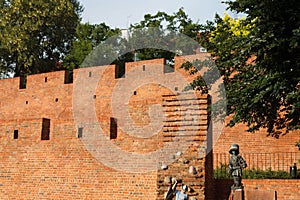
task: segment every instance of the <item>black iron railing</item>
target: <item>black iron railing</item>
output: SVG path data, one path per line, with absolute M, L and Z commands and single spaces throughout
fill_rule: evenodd
M 258 178 L 268 178 L 272 177 L 276 178 L 288 178 L 290 171 L 290 167 L 294 165 L 294 163 L 298 164 L 300 169 L 300 153 L 292 152 L 286 152 L 284 153 L 248 153 L 241 154 L 248 166 L 244 171 L 244 178 L 252 178 L 250 177 Z M 214 169 L 214 178 L 229 178 L 230 176 L 228 173 L 228 166 L 230 154 L 220 153 L 213 154 L 214 162 L 213 161 Z

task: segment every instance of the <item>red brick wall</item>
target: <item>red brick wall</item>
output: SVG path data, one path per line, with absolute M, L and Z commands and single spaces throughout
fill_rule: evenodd
M 240 152 L 244 157 L 248 165 L 248 169 L 257 168 L 265 170 L 271 168 L 274 170 L 283 170 L 288 171 L 290 166 L 296 163 L 299 165 L 300 157 L 300 152 L 295 145 L 296 141 L 300 140 L 300 131 L 292 131 L 286 134 L 287 135 L 282 135 L 278 138 L 269 136 L 265 130 L 261 130 L 253 133 L 247 132 L 247 128 L 244 124 L 240 124 L 231 128 L 226 126 L 219 137 L 213 139 L 217 140 L 215 144 L 213 149 L 214 159 L 214 169 L 222 164 L 228 163 L 229 158 L 230 154 L 228 152 L 230 145 L 235 143 L 239 144 L 240 148 Z
M 285 135 L 281 135 L 279 138 L 268 136 L 268 134 L 265 130 L 261 130 L 253 133 L 247 132 L 247 128 L 244 124 L 240 124 L 231 128 L 229 127 L 225 127 L 222 133 L 217 140 L 217 142 L 214 148 L 214 153 L 228 153 L 231 144 L 235 143 L 239 144 L 241 152 L 250 153 L 267 153 L 290 152 L 299 152 L 298 148 L 295 145 L 296 141 L 300 140 L 300 131 L 291 131 Z M 228 123 L 228 117 L 227 120 Z
M 86 148 L 77 136 L 77 129 L 81 125 L 75 124 L 74 106 L 77 106 L 74 97 L 74 85 L 78 83 L 78 76 L 86 76 L 84 88 L 88 90 L 88 96 L 82 96 L 87 101 L 82 110 L 75 110 L 85 119 L 90 119 L 93 115 L 85 115 L 85 109 L 89 109 L 89 106 L 95 107 L 95 115 L 105 135 L 109 140 L 111 118 L 116 117 L 112 108 L 112 97 L 118 84 L 126 83 L 126 78 L 115 79 L 115 66 L 111 65 L 107 67 L 97 67 L 74 70 L 74 84 L 64 84 L 65 78 L 65 72 L 54 72 L 29 76 L 28 75 L 26 89 L 19 89 L 19 77 L 0 81 L 0 149 L 0 199 L 162 199 L 168 185 L 164 181 L 167 176 L 175 176 L 181 179 L 195 191 L 189 194 L 200 199 L 204 199 L 205 183 L 205 157 L 199 155 L 204 153 L 205 148 L 207 116 L 206 109 L 200 113 L 199 124 L 204 128 L 200 132 L 196 131 L 191 141 L 191 145 L 181 157 L 189 160 L 189 164 L 183 163 L 177 157 L 167 170 L 161 170 L 159 165 L 157 170 L 141 173 L 118 171 L 108 167 L 97 160 Z M 151 83 L 136 86 L 136 94 L 129 93 L 130 98 L 127 103 L 129 115 L 136 126 L 144 126 L 150 124 L 149 109 L 156 104 L 162 106 L 163 102 L 162 96 L 172 94 L 171 89 L 167 87 L 173 83 L 167 82 L 163 84 L 149 82 Z M 166 143 L 170 142 L 169 136 L 165 136 L 165 132 L 161 129 L 155 136 L 144 139 L 132 136 L 118 126 L 116 138 L 111 140 L 111 144 L 125 151 L 141 154 L 148 153 L 160 148 Z M 167 81 L 174 73 L 163 74 L 164 59 L 156 60 L 126 63 L 126 72 L 127 76 L 134 69 L 143 69 L 144 64 L 146 72 L 151 67 L 156 67 L 153 73 L 157 73 Z M 42 118 L 50 119 L 50 140 L 41 140 Z M 88 82 L 100 77 L 97 88 L 89 88 Z M 199 99 L 202 109 L 207 107 L 207 97 L 203 96 Z M 192 164 L 196 169 L 198 174 L 191 174 L 187 171 Z M 18 139 L 13 139 L 14 130 L 18 130 Z M 82 135 L 87 134 L 85 127 Z
M 92 157 L 73 132 L 73 137 L 68 136 L 65 130 L 66 124 L 61 127 L 65 132 L 52 131 L 52 136 L 50 141 L 37 141 L 40 136 L 40 134 L 33 130 L 31 134 L 26 137 L 24 128 L 20 130 L 21 139 L 15 140 L 10 140 L 4 145 L 2 140 L 1 160 L 0 199 L 120 199 L 124 198 L 139 199 L 143 196 L 147 199 L 155 199 L 156 195 L 155 191 L 156 185 L 156 173 L 138 174 L 122 173 L 113 170 L 104 166 Z M 27 125 L 32 128 L 32 123 Z M 11 131 L 6 134 L 11 136 Z M 55 137 L 60 133 L 60 137 Z
M 243 179 L 242 182 L 244 186 L 245 194 L 245 200 L 249 199 L 249 197 L 247 197 L 247 191 L 256 191 L 260 192 L 265 191 L 276 191 L 276 195 L 278 200 L 295 200 L 300 199 L 300 193 L 299 189 L 300 185 L 300 181 L 298 180 L 294 180 L 284 179 L 286 180 L 278 179 L 263 179 L 265 180 L 257 179 Z M 218 180 L 215 182 L 216 186 L 217 194 L 218 194 L 216 198 L 218 200 L 225 200 L 229 199 L 230 193 L 230 186 L 233 184 L 231 180 Z
M 72 198 L 77 199 L 161 199 L 169 184 L 164 181 L 166 177 L 175 176 L 195 190 L 189 195 L 199 199 L 215 199 L 212 195 L 212 179 L 211 174 L 204 174 L 212 169 L 211 160 L 198 155 L 205 155 L 206 142 L 207 116 L 206 108 L 207 104 L 207 96 L 202 96 L 199 100 L 201 118 L 198 125 L 202 126 L 203 130 L 196 132 L 192 139 L 192 143 L 183 155 L 175 158 L 174 162 L 168 166 L 168 170 L 158 170 L 145 173 L 133 173 L 117 171 L 102 164 L 88 151 L 77 136 L 77 126 L 75 126 L 73 109 L 74 103 L 74 84 L 64 84 L 65 78 L 65 72 L 53 72 L 28 76 L 26 89 L 19 89 L 19 78 L 8 79 L 0 81 L 0 146 L 1 150 L 0 155 L 0 199 L 68 199 Z M 126 82 L 135 69 L 139 74 L 138 80 L 143 80 L 143 73 L 155 73 L 157 80 L 164 80 L 164 84 L 156 83 L 155 79 L 143 84 L 132 82 L 138 86 L 127 91 L 130 98 L 125 103 L 128 108 L 128 118 L 132 119 L 133 125 L 142 127 L 151 124 L 149 112 L 152 106 L 163 104 L 163 95 L 169 95 L 174 93 L 175 87 L 179 92 L 185 85 L 177 85 L 170 81 L 175 72 L 163 74 L 164 59 L 156 59 L 156 60 L 127 63 L 125 78 L 115 79 L 115 66 L 86 68 L 74 71 L 74 81 L 79 80 L 75 77 L 83 75 L 87 77 L 87 83 L 100 77 L 96 88 L 86 88 L 90 91 L 87 100 L 92 103 L 84 106 L 94 106 L 96 117 L 106 137 L 110 138 L 110 128 L 111 118 L 117 118 L 113 111 L 112 100 L 116 88 L 123 84 L 130 84 Z M 295 153 L 299 152 L 294 143 L 300 139 L 299 131 L 290 132 L 278 139 L 267 135 L 265 131 L 253 133 L 247 133 L 245 125 L 239 125 L 232 128 L 225 128 L 217 140 L 213 150 L 214 154 L 221 153 L 227 153 L 231 143 L 238 143 L 242 153 L 273 153 L 288 152 Z M 172 140 L 173 136 L 162 129 L 152 137 L 140 138 L 129 134 L 118 126 L 116 138 L 109 141 L 115 146 L 127 152 L 140 153 L 148 153 L 160 148 Z M 203 59 L 209 54 L 201 54 L 184 57 L 175 57 L 175 70 L 181 73 L 187 81 L 191 81 L 193 77 L 179 67 L 181 63 L 187 60 Z M 50 141 L 41 141 L 42 118 L 47 118 L 51 120 Z M 197 174 L 191 174 L 187 171 L 191 165 L 197 169 Z M 18 130 L 19 138 L 14 141 L 13 136 L 14 130 Z M 92 117 L 84 114 L 84 118 Z M 249 182 L 249 187 L 255 186 Z M 189 160 L 188 164 L 182 161 Z M 165 124 L 169 123 L 167 117 Z M 279 162 L 275 158 L 273 162 Z M 120 102 L 124 101 L 120 97 Z
M 107 167 L 91 156 L 77 136 L 77 131 L 74 125 L 72 109 L 72 102 L 73 84 L 64 84 L 64 72 L 54 72 L 43 74 L 35 75 L 27 77 L 27 84 L 26 89 L 18 89 L 19 79 L 17 78 L 0 81 L 1 94 L 1 116 L 0 133 L 1 151 L 0 155 L 1 159 L 0 164 L 1 171 L 0 180 L 0 199 L 124 199 L 141 199 L 142 197 L 146 199 L 155 199 L 157 195 L 156 188 L 157 172 L 139 173 L 126 173 L 117 171 Z M 42 118 L 48 118 L 51 120 L 50 131 L 50 140 L 41 141 L 41 136 Z M 18 130 L 19 135 L 19 139 L 13 139 L 13 134 L 14 130 Z
M 258 190 L 262 191 L 266 190 L 267 191 L 271 190 L 276 191 L 278 200 L 289 200 L 294 199 L 292 200 L 300 199 L 300 193 L 299 189 L 300 185 L 300 181 L 298 180 L 244 180 L 243 183 L 247 189 Z

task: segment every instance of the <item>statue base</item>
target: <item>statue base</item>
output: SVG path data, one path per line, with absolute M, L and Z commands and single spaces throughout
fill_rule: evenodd
M 259 200 L 257 199 L 272 200 L 276 200 L 277 198 L 276 191 L 274 190 L 257 190 L 259 189 L 253 190 L 248 190 L 248 188 L 245 192 L 246 194 L 246 198 L 249 199 L 255 199 Z
M 244 192 L 243 188 L 239 189 L 232 189 L 231 191 L 230 198 L 228 199 L 233 200 L 244 200 Z

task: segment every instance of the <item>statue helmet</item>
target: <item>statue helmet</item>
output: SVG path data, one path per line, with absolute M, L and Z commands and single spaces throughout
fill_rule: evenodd
M 237 144 L 232 144 L 230 147 L 229 153 L 232 154 L 232 151 L 236 151 L 238 155 L 239 153 L 239 145 Z

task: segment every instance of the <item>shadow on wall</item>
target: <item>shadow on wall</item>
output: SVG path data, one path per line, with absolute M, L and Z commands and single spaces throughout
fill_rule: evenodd
M 215 194 L 216 200 L 228 200 L 230 196 L 231 191 L 231 187 L 233 184 L 233 180 L 229 179 L 215 179 L 215 186 L 216 196 Z

